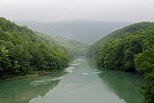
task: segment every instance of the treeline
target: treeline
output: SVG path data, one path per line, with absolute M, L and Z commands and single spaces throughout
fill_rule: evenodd
M 54 44 L 53 44 L 44 38 L 42 37 L 37 36 L 33 31 L 24 26 L 21 27 L 12 22 L 9 21 L 4 18 L 1 17 L 0 20 L 0 79 L 4 79 L 11 78 L 18 76 L 20 76 L 32 73 L 36 71 L 46 71 L 50 70 L 59 69 L 66 67 L 69 61 L 67 56 L 63 49 L 58 46 Z
M 141 73 L 147 81 L 147 85 L 142 89 L 142 93 L 145 99 L 145 103 L 152 103 L 154 100 L 154 23 L 146 22 L 142 22 L 140 23 L 134 24 L 123 28 L 113 32 L 104 38 L 98 41 L 94 44 L 93 44 L 91 48 L 90 47 L 90 55 L 92 55 L 91 53 L 94 53 L 96 58 L 97 58 L 97 62 L 99 66 L 109 69 L 119 70 L 126 71 Z
M 88 54 L 88 50 L 90 46 L 90 44 L 84 43 L 74 40 L 73 40 L 66 38 L 57 36 L 44 34 L 36 32 L 38 33 L 36 34 L 40 34 L 38 35 L 42 36 L 51 42 L 56 44 L 60 46 L 65 49 L 66 53 L 68 54 L 70 58 L 74 58 L 78 56 L 87 56 Z

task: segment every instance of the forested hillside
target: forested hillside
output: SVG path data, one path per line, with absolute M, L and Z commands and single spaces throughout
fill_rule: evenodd
M 116 38 L 120 38 L 124 35 L 128 33 L 132 33 L 140 30 L 144 30 L 148 28 L 149 26 L 154 25 L 154 23 L 146 22 L 140 22 L 142 23 L 138 23 L 127 26 L 121 29 L 119 29 L 109 34 L 103 38 L 97 41 L 93 44 L 89 50 L 89 55 L 92 56 L 96 56 L 100 53 L 98 53 L 100 49 L 104 46 L 105 46 L 105 44 L 111 41 Z
M 68 57 L 62 48 L 50 42 L 44 38 L 42 37 L 37 36 L 33 31 L 29 29 L 25 26 L 20 27 L 14 23 L 9 21 L 4 18 L 1 17 L 0 20 L 0 79 L 4 79 L 11 78 L 18 76 L 22 76 L 28 74 L 33 73 L 36 71 L 46 71 L 50 70 L 59 69 L 66 67 L 68 63 Z
M 69 56 L 71 58 L 73 58 L 77 56 L 87 56 L 88 54 L 88 50 L 90 46 L 90 44 L 84 43 L 77 41 L 62 37 L 51 35 L 44 34 L 40 33 L 37 32 L 38 35 L 42 37 L 42 36 L 51 42 L 61 46 L 61 47 L 65 48 L 66 52 Z
M 104 68 L 118 70 L 136 72 L 141 73 L 147 81 L 148 81 L 146 86 L 143 89 L 142 94 L 144 95 L 145 99 L 145 103 L 152 103 L 154 100 L 154 91 L 153 93 L 154 87 L 154 23 L 146 22 L 142 22 L 140 23 L 134 24 L 123 28 L 116 31 L 112 33 L 93 44 L 90 50 L 90 54 L 91 56 L 93 52 L 94 53 L 97 60 L 98 65 Z

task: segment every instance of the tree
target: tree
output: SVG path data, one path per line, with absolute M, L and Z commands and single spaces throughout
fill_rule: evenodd
M 8 72 L 11 66 L 11 63 L 8 57 L 8 52 L 9 52 L 4 46 L 0 46 L 0 76 L 1 74 L 0 79 L 4 79 L 7 78 L 8 73 L 7 70 Z
M 137 71 L 141 73 L 147 81 L 147 85 L 142 88 L 142 93 L 145 99 L 145 103 L 153 103 L 154 99 L 154 46 L 150 47 L 147 48 L 149 49 L 144 50 L 143 53 L 141 53 L 137 55 L 136 54 L 135 61 Z

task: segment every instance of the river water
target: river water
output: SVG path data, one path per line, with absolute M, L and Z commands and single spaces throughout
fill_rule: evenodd
M 79 58 L 72 61 L 69 67 L 65 69 L 65 72 L 57 72 L 50 74 L 31 78 L 27 78 L 19 80 L 10 81 L 4 82 L 0 82 L 0 103 L 141 103 L 142 99 L 142 98 L 139 94 L 139 87 L 144 84 L 144 80 L 139 76 L 135 74 L 131 73 L 102 69 L 100 70 L 97 66 L 95 62 L 95 60 L 85 58 L 81 57 L 83 58 Z

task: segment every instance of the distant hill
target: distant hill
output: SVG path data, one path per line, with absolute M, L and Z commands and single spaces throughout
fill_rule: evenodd
M 123 27 L 130 24 L 129 22 L 113 22 L 95 21 L 70 21 L 66 22 L 57 22 L 53 23 L 47 22 L 15 22 L 20 25 L 25 25 L 34 30 L 40 32 L 48 34 L 57 35 L 57 36 L 66 37 L 75 40 L 87 43 L 92 43 L 105 36 L 109 33 L 110 33 L 115 30 Z
M 51 42 L 51 43 L 55 43 L 55 44 L 60 46 L 66 49 L 66 51 L 70 58 L 73 58 L 77 56 L 87 56 L 87 53 L 90 46 L 89 44 L 84 43 L 73 40 L 63 37 L 56 36 L 52 35 L 45 34 L 37 32 L 35 33 L 44 38 L 45 38 Z

